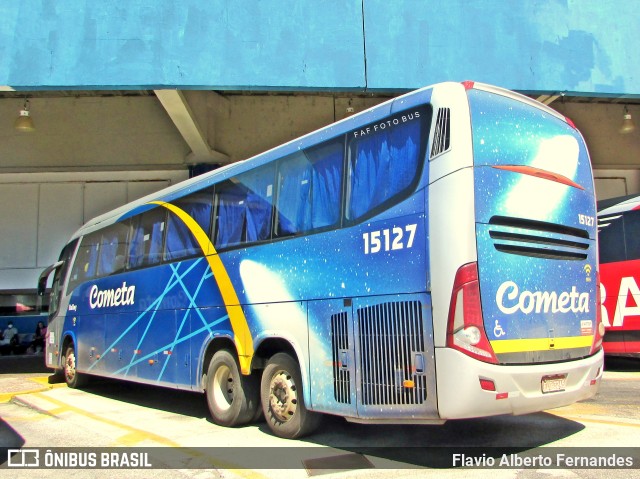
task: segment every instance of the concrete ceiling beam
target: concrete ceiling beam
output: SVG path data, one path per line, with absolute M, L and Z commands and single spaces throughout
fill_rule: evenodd
M 207 140 L 206 136 L 201 129 L 184 95 L 180 90 L 172 89 L 154 90 L 155 94 L 189 147 L 192 150 L 185 160 L 188 163 L 228 163 L 230 160 L 229 156 L 221 152 L 212 149 Z

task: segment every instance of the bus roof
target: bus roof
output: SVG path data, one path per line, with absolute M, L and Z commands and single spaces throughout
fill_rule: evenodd
M 547 106 L 521 94 L 503 88 L 476 82 L 466 81 L 461 83 L 455 82 L 445 82 L 424 87 L 407 93 L 321 128 L 247 159 L 223 166 L 212 171 L 178 183 L 133 201 L 90 220 L 82 226 L 71 236 L 71 240 L 114 223 L 127 216 L 133 211 L 153 201 L 171 201 L 180 197 L 233 177 L 248 170 L 258 167 L 315 144 L 346 133 L 358 127 L 390 114 L 396 113 L 429 101 L 431 91 L 435 88 L 443 88 L 448 87 L 450 91 L 462 93 L 470 89 L 477 89 L 513 98 L 543 110 L 565 121 L 566 118 Z

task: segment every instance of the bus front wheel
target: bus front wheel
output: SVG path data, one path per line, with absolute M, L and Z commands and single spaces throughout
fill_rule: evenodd
M 277 436 L 289 439 L 295 439 L 312 433 L 319 425 L 320 415 L 307 410 L 304 402 L 300 369 L 297 361 L 288 354 L 284 353 L 277 353 L 269 360 L 263 372 L 261 383 L 261 399 L 264 416 L 270 428 Z
M 257 378 L 253 375 L 245 376 L 241 374 L 235 357 L 228 350 L 220 350 L 214 354 L 209 366 L 207 376 L 206 393 L 208 406 L 213 420 L 216 424 L 228 427 L 234 427 L 251 422 L 254 418 L 259 407 L 259 390 Z
M 64 379 L 68 387 L 73 388 L 79 388 L 86 384 L 86 377 L 77 371 L 77 362 L 73 345 L 71 345 L 66 349 L 65 356 L 62 358 Z

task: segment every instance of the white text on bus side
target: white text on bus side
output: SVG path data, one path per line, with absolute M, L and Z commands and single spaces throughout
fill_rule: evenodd
M 615 326 L 616 327 L 623 326 L 625 317 L 632 316 L 636 316 L 640 315 L 640 306 L 638 303 L 640 296 L 640 291 L 634 277 L 623 277 L 621 279 L 614 316 L 613 324 L 610 323 L 608 313 L 604 305 L 606 298 L 606 290 L 604 284 L 600 283 L 600 296 L 602 317 L 602 321 L 605 327 Z M 633 297 L 635 306 L 627 306 L 629 294 Z
M 98 285 L 92 285 L 89 296 L 89 304 L 91 309 L 107 307 L 114 307 L 134 304 L 135 296 L 135 285 L 127 286 L 125 281 L 120 288 L 105 290 L 99 290 Z
M 496 293 L 496 301 L 499 309 L 505 314 L 513 314 L 519 311 L 525 314 L 528 314 L 534 311 L 538 313 L 542 312 L 565 313 L 571 312 L 576 313 L 584 313 L 589 312 L 589 293 L 585 292 L 579 293 L 574 285 L 569 292 L 563 292 L 559 294 L 556 292 L 539 291 L 533 292 L 525 290 L 519 293 L 518 285 L 512 281 L 506 281 L 501 284 Z M 510 303 L 505 306 L 505 294 Z

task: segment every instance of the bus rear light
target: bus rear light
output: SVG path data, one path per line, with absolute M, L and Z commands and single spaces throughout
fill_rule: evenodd
M 462 84 L 464 86 L 465 90 L 469 90 L 474 88 L 475 82 L 473 81 L 463 81 Z
M 477 268 L 477 262 L 464 265 L 457 271 L 452 293 L 448 320 L 447 337 L 447 346 L 462 352 L 467 355 L 485 362 L 497 363 L 497 359 L 492 349 L 485 332 L 482 313 Z
M 576 125 L 575 124 L 570 118 L 565 116 L 565 120 L 572 128 L 577 129 Z
M 507 399 L 509 394 L 508 392 L 502 392 L 504 393 L 500 393 L 496 394 L 496 400 L 505 399 Z
M 494 381 L 489 379 L 487 379 L 479 378 L 481 388 L 486 391 L 492 391 L 492 392 L 496 391 L 496 387 Z

